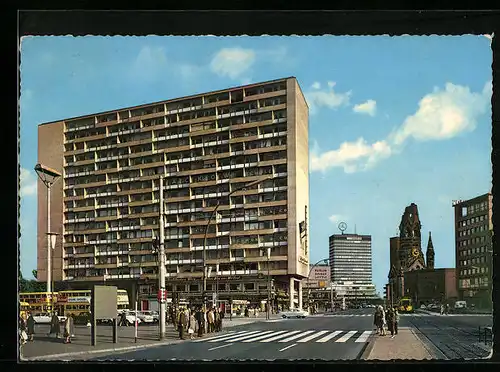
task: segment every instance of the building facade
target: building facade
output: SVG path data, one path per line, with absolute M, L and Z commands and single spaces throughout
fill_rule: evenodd
M 427 269 L 408 271 L 404 273 L 405 291 L 405 295 L 411 298 L 417 306 L 435 303 L 441 304 L 446 303 L 453 305 L 458 296 L 456 286 L 456 272 L 454 268 L 425 268 Z
M 372 284 L 372 262 L 371 235 L 346 234 L 335 234 L 329 237 L 329 257 L 331 269 L 331 282 L 341 284 L 344 282 L 351 282 L 355 284 Z
M 187 97 L 42 124 L 38 127 L 38 162 L 62 172 L 64 178 L 53 186 L 51 196 L 51 229 L 61 236 L 54 251 L 53 280 L 68 283 L 74 287 L 88 287 L 96 283 L 117 283 L 130 289 L 133 300 L 139 291 L 143 296 L 156 296 L 158 257 L 152 247 L 159 234 L 159 178 L 164 177 L 166 274 L 168 297 L 200 298 L 202 293 L 204 231 L 207 225 L 206 264 L 212 268 L 207 284 L 207 293 L 217 293 L 221 299 L 256 298 L 267 296 L 268 274 L 272 276 L 273 295 L 285 293 L 290 304 L 301 302 L 301 279 L 307 277 L 309 265 L 308 107 L 296 79 L 287 78 Z M 38 189 L 38 275 L 42 281 L 47 278 L 46 217 L 46 191 L 39 180 Z M 236 189 L 259 179 L 263 182 L 230 194 Z M 218 204 L 217 212 L 209 223 L 210 216 Z M 268 260 L 267 247 L 272 251 Z
M 456 283 L 459 299 L 464 300 L 470 305 L 482 308 L 492 308 L 492 253 L 493 249 L 492 242 L 493 229 L 492 218 L 492 194 L 488 193 L 466 201 L 455 201 L 453 205 L 455 217 L 455 246 L 457 278 Z

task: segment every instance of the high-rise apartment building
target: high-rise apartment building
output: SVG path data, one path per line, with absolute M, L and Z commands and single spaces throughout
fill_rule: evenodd
M 355 284 L 372 284 L 372 264 L 371 235 L 345 234 L 335 234 L 329 237 L 329 255 L 331 271 L 331 282 L 341 284 L 347 282 Z
M 273 277 L 273 291 L 279 303 L 281 292 L 291 304 L 296 295 L 301 296 L 300 280 L 308 275 L 309 261 L 308 243 L 309 235 L 308 211 L 309 201 L 308 158 L 308 108 L 296 78 L 286 78 L 187 97 L 41 124 L 38 130 L 38 161 L 63 173 L 63 178 L 51 188 L 51 227 L 61 237 L 53 253 L 53 279 L 78 287 L 104 282 L 113 283 L 140 291 L 144 296 L 155 295 L 159 259 L 153 250 L 153 242 L 159 235 L 159 177 L 164 177 L 166 270 L 168 296 L 173 293 L 185 298 L 200 297 L 202 290 L 204 233 L 212 211 L 220 204 L 208 228 L 205 262 L 211 269 L 206 292 L 218 292 L 221 298 L 259 298 L 267 296 L 268 274 Z M 46 281 L 47 255 L 46 230 L 46 187 L 38 183 L 38 278 Z M 227 196 L 232 191 L 258 179 L 262 182 Z
M 493 233 L 492 214 L 492 194 L 488 193 L 465 201 L 460 200 L 453 202 L 455 217 L 455 235 L 457 291 L 460 300 L 465 300 L 470 305 L 474 304 L 476 307 L 491 308 L 492 304 L 492 237 Z

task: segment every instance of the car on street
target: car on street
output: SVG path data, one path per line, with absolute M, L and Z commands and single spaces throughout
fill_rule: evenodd
M 282 319 L 283 318 L 306 318 L 309 314 L 307 311 L 293 308 L 294 309 L 289 309 L 291 310 L 281 312 Z
M 134 325 L 135 319 L 136 321 L 135 311 L 129 310 L 124 310 L 118 314 L 118 319 L 120 319 L 122 313 L 125 313 L 125 317 L 127 324 L 127 325 L 131 326 Z M 143 322 L 140 315 L 140 313 L 138 310 L 137 315 L 137 322 L 139 326 L 142 322 Z
M 149 319 L 150 316 L 152 318 L 152 322 L 156 323 L 159 322 L 159 314 L 157 311 L 151 310 L 145 310 L 141 312 L 145 315 L 143 316 L 147 317 Z M 147 322 L 146 320 L 145 322 Z
M 35 321 L 36 324 L 50 324 L 51 322 L 51 318 L 52 316 L 48 313 L 37 313 L 39 314 L 34 314 L 33 317 Z M 58 316 L 58 318 L 60 322 L 64 322 L 66 320 L 66 316 Z

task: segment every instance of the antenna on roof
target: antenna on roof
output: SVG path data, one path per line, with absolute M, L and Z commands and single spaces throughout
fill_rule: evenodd
M 357 235 L 356 229 L 356 225 L 355 223 L 354 230 L 354 234 Z

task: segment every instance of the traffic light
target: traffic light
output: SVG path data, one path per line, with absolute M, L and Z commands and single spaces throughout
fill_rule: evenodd
M 384 287 L 384 299 L 387 299 L 388 297 L 388 292 L 387 294 L 388 290 L 387 292 L 388 287 L 386 284 Z

